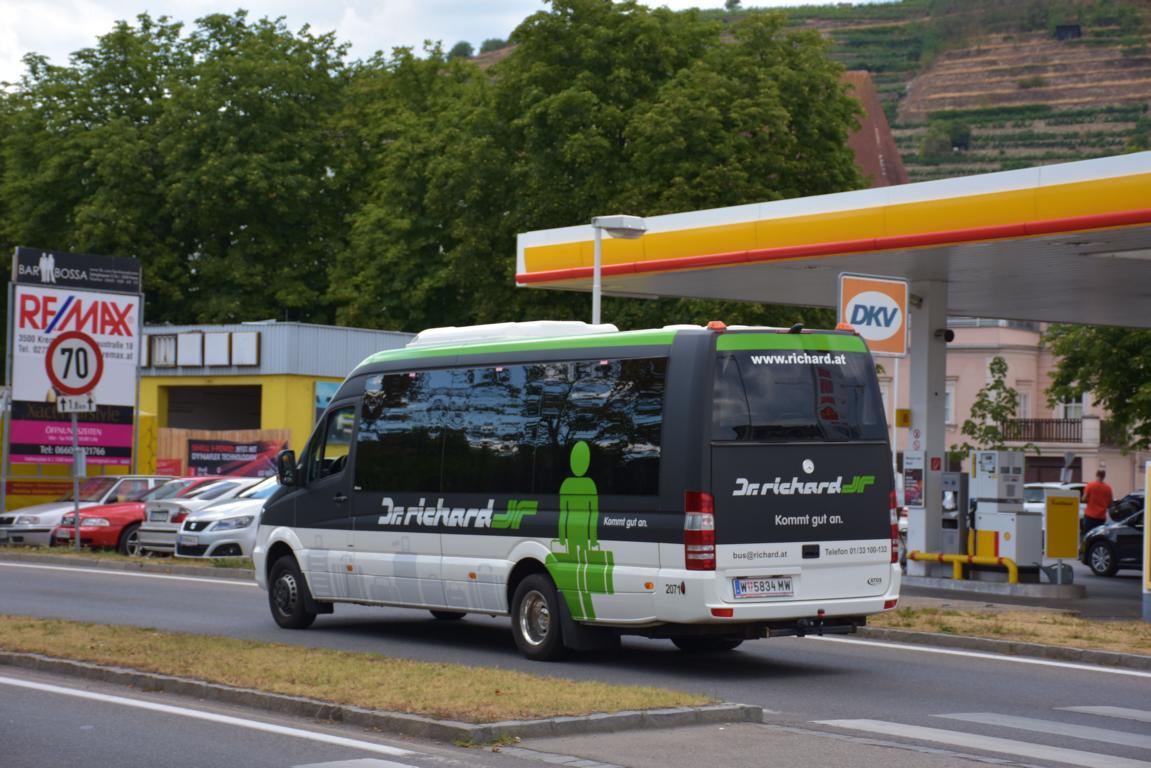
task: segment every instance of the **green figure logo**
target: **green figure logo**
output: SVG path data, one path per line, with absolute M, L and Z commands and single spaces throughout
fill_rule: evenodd
M 553 549 L 557 547 L 567 550 L 549 554 L 546 567 L 564 597 L 573 619 L 595 619 L 592 594 L 614 594 L 612 572 L 614 568 L 613 552 L 600 550 L 598 538 L 598 492 L 594 481 L 586 475 L 590 462 L 590 448 L 584 440 L 573 445 L 569 460 L 573 476 L 566 478 L 561 485 L 559 493 L 560 510 L 557 539 L 553 541 Z

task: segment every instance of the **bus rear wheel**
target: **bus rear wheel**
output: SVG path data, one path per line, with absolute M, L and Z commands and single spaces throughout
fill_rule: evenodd
M 316 613 L 309 611 L 307 607 L 309 595 L 307 584 L 294 558 L 288 554 L 278 559 L 273 565 L 269 575 L 269 603 L 274 620 L 281 628 L 296 629 L 304 629 L 312 625 L 316 618 Z
M 686 652 L 723 652 L 733 650 L 742 644 L 742 639 L 735 638 L 704 636 L 685 636 L 672 638 L 673 644 L 680 650 Z
M 563 643 L 560 622 L 559 596 L 550 578 L 542 573 L 535 573 L 524 578 L 516 588 L 512 603 L 512 621 L 513 635 L 517 646 L 523 655 L 530 660 L 541 661 L 557 660 L 566 656 L 567 650 Z

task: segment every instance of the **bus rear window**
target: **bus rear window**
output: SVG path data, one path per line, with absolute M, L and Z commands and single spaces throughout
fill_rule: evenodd
M 718 351 L 714 391 L 712 439 L 720 441 L 815 442 L 861 440 L 886 440 L 887 431 L 885 415 L 870 355 L 857 352 L 754 351 Z

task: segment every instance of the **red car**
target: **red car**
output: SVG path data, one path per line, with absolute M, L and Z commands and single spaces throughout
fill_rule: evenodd
M 197 488 L 221 478 L 210 476 L 179 478 L 152 489 L 137 499 L 126 502 L 89 507 L 81 510 L 80 540 L 83 546 L 114 549 L 125 555 L 139 555 L 138 529 L 145 516 L 145 501 L 181 497 Z M 51 539 L 53 546 L 72 546 L 74 541 L 74 512 L 63 516 L 61 523 L 53 529 Z

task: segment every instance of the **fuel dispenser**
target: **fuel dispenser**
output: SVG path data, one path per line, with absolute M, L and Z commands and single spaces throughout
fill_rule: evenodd
M 972 473 L 970 493 L 975 502 L 975 555 L 983 557 L 1003 557 L 1014 561 L 1021 571 L 1028 570 L 1038 577 L 1038 566 L 1042 561 L 1042 514 L 1025 512 L 1023 505 L 1023 474 L 1024 454 L 1019 451 L 989 451 L 972 451 Z
M 941 474 L 941 486 L 943 497 L 942 508 L 940 550 L 946 554 L 967 554 L 967 542 L 971 511 L 969 496 L 969 474 L 961 472 L 946 472 Z

